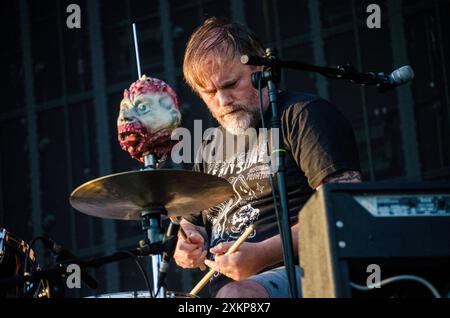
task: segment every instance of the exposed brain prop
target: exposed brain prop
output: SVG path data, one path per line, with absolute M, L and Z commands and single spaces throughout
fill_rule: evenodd
M 117 120 L 118 134 L 118 138 L 121 148 L 129 153 L 131 157 L 144 163 L 144 156 L 148 154 L 153 154 L 159 160 L 165 158 L 170 152 L 176 141 L 170 139 L 172 131 L 180 125 L 181 121 L 181 115 L 179 109 L 179 103 L 176 95 L 172 88 L 166 83 L 159 79 L 147 77 L 144 74 L 140 79 L 133 83 L 129 88 L 124 90 L 119 113 Z

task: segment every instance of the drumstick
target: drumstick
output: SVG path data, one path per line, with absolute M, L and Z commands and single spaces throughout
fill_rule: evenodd
M 181 226 L 180 225 L 179 231 L 180 235 L 182 238 L 186 243 L 190 243 L 190 244 L 192 243 L 188 237 L 187 236 L 187 235 Z M 203 264 L 199 266 L 200 270 L 204 271 L 206 269 L 206 265 Z
M 237 251 L 242 244 L 254 230 L 254 226 L 252 225 L 251 224 L 239 238 L 238 240 L 233 243 L 233 244 L 225 254 L 225 255 L 229 255 Z M 210 269 L 210 270 L 197 284 L 191 291 L 190 294 L 196 296 L 204 286 L 208 283 L 210 279 L 216 272 L 216 270 L 212 269 Z
M 184 242 L 192 244 L 192 243 L 188 237 L 184 230 L 181 226 L 179 221 L 177 217 L 169 217 L 172 222 L 176 224 L 180 225 L 178 234 L 179 233 Z M 203 271 L 206 269 L 206 265 L 203 264 L 198 267 Z

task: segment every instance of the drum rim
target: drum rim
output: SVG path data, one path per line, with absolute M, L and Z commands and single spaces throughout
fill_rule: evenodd
M 84 297 L 86 298 L 151 298 L 149 292 L 150 291 L 142 290 L 136 290 L 134 291 L 126 291 L 118 292 L 106 293 L 95 295 Z M 175 291 L 165 291 L 165 298 L 199 298 L 198 296 L 183 292 Z M 134 297 L 110 297 L 117 295 L 122 295 L 127 296 L 131 295 Z M 171 295 L 178 296 L 187 296 L 185 297 L 168 297 L 166 296 L 170 293 Z M 141 297 L 137 296 L 142 295 Z
M 30 250 L 29 257 L 29 262 L 35 263 L 36 259 L 34 250 L 30 248 L 29 244 L 25 241 L 6 229 L 7 228 L 0 227 L 0 259 L 2 259 L 5 254 L 6 245 L 10 247 L 16 251 L 22 254 L 21 256 L 25 257 L 28 249 Z

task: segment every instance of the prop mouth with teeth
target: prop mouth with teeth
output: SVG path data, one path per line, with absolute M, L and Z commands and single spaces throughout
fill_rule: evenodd
M 136 122 L 134 123 L 126 123 L 118 128 L 118 140 L 122 149 L 130 154 L 131 157 L 143 163 L 144 161 L 144 155 L 151 154 L 155 155 L 157 159 L 165 158 L 171 150 L 176 141 L 170 139 L 172 129 L 163 129 L 152 134 L 149 133 L 145 127 L 140 123 Z
M 119 141 L 124 143 L 128 145 L 128 144 L 133 146 L 141 140 L 141 139 L 146 138 L 147 134 L 147 130 L 146 129 L 143 125 L 136 123 L 135 124 L 131 123 L 127 123 L 120 127 L 119 132 Z

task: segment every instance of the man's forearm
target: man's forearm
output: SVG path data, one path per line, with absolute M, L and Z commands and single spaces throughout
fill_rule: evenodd
M 283 261 L 283 249 L 281 237 L 280 235 L 277 235 L 260 242 L 262 249 L 263 253 L 262 258 L 262 264 L 264 268 L 279 263 Z M 294 255 L 298 255 L 298 224 L 291 227 L 292 241 L 293 245 Z

